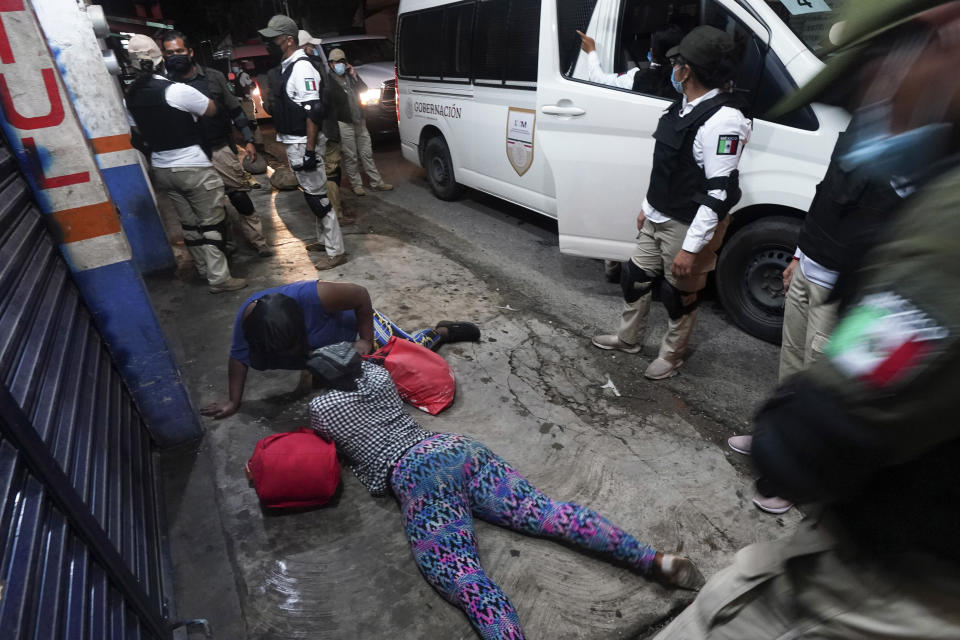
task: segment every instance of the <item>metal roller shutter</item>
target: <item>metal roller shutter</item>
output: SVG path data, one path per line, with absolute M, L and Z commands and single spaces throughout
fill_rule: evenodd
M 171 638 L 165 619 L 159 503 L 151 444 L 145 425 L 102 340 L 6 142 L 0 138 L 0 414 L 0 628 L 5 639 L 47 639 Z

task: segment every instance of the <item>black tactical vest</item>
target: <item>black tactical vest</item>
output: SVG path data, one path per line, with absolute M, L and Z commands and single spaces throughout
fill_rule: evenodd
M 656 142 L 647 200 L 655 209 L 671 218 L 688 224 L 692 222 L 701 204 L 707 203 L 722 218 L 740 198 L 737 171 L 728 178 L 714 179 L 715 184 L 709 184 L 703 169 L 694 160 L 693 149 L 696 136 L 701 126 L 721 108 L 737 101 L 732 94 L 722 92 L 716 96 L 699 104 L 688 114 L 681 118 L 679 114 L 682 106 L 682 99 L 671 105 L 661 118 L 653 136 Z M 712 188 L 723 188 L 727 190 L 727 199 L 721 204 L 708 201 L 707 191 Z
M 217 83 L 212 76 L 211 70 L 197 66 L 203 73 L 198 72 L 191 80 L 181 81 L 196 89 L 213 101 L 217 109 L 217 113 L 213 116 L 200 118 L 204 139 L 209 146 L 216 148 L 230 142 L 232 135 L 232 124 L 224 103 L 221 84 Z
M 126 96 L 127 107 L 136 122 L 141 135 L 150 146 L 151 151 L 163 151 L 184 148 L 196 145 L 203 145 L 203 136 L 200 121 L 195 121 L 193 115 L 170 106 L 165 100 L 165 90 L 174 83 L 154 76 L 145 81 L 133 84 Z
M 272 98 L 270 103 L 273 120 L 276 131 L 281 134 L 295 136 L 306 136 L 306 126 L 307 112 L 301 105 L 291 99 L 287 94 L 286 87 L 295 65 L 304 62 L 313 65 L 307 57 L 302 57 L 289 64 L 281 74 L 279 66 L 269 72 L 269 81 Z M 321 96 L 324 90 L 319 87 Z
M 798 244 L 803 252 L 825 268 L 840 272 L 849 270 L 876 240 L 878 231 L 903 201 L 888 180 L 878 180 L 861 170 L 844 171 L 836 159 L 846 151 L 850 141 L 850 134 L 841 133 L 823 181 L 817 187 L 816 194 L 803 224 Z

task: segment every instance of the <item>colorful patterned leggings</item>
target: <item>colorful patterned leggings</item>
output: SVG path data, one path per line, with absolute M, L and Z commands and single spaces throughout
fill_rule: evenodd
M 531 535 L 562 539 L 593 551 L 604 553 L 635 568 L 645 574 L 650 573 L 656 550 L 640 542 L 592 510 L 572 503 L 552 501 L 483 444 L 458 434 L 438 434 L 415 445 L 398 462 L 391 476 L 391 485 L 401 505 L 402 518 L 415 560 L 427 581 L 449 601 L 463 610 L 484 640 L 523 639 L 523 635 L 515 608 L 500 588 L 483 572 L 478 556 L 472 516 Z
M 373 318 L 374 330 L 374 348 L 378 349 L 383 346 L 389 341 L 390 337 L 395 336 L 418 344 L 432 350 L 441 336 L 435 329 L 422 329 L 411 334 L 406 332 L 374 308 Z

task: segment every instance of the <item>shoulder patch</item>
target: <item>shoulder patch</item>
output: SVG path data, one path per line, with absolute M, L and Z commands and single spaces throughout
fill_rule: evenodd
M 727 135 L 720 135 L 718 139 L 717 155 L 736 155 L 739 149 L 740 137 L 736 134 L 731 134 Z
M 313 78 L 305 78 L 304 81 L 306 91 L 317 91 L 317 81 Z
M 907 379 L 924 367 L 926 362 L 940 351 L 942 342 L 949 336 L 949 331 L 935 322 L 929 315 L 896 293 L 886 292 L 867 296 L 843 318 L 836 328 L 827 346 L 826 353 L 836 367 L 847 376 L 860 379 L 873 388 L 885 388 Z

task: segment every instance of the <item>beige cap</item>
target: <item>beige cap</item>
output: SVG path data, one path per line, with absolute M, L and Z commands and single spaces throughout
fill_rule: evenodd
M 139 66 L 139 62 L 147 60 L 151 61 L 155 68 L 159 66 L 163 59 L 161 51 L 155 40 L 146 35 L 138 34 L 134 34 L 129 40 L 127 44 L 127 50 L 131 60 Z
M 310 33 L 305 30 L 299 30 L 298 35 L 298 46 L 302 47 L 308 44 L 318 45 L 321 43 L 321 39 L 313 37 Z
M 345 52 L 340 48 L 336 48 L 331 50 L 327 57 L 329 62 L 333 62 L 337 61 L 346 60 Z

